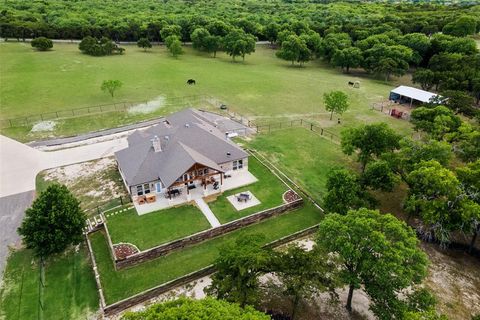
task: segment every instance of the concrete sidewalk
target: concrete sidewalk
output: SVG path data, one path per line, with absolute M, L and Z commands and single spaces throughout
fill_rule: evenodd
M 211 210 L 204 200 L 202 198 L 199 198 L 195 199 L 195 202 L 198 207 L 202 212 L 209 222 L 213 228 L 220 226 L 221 224 Z

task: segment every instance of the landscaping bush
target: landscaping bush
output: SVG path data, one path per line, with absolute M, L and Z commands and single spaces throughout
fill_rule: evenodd
M 46 51 L 52 48 L 53 47 L 53 43 L 50 39 L 43 37 L 40 37 L 36 38 L 31 41 L 31 46 L 35 48 L 39 51 Z
M 103 37 L 99 39 L 90 36 L 86 36 L 88 37 L 83 38 L 79 45 L 79 49 L 84 53 L 93 56 L 102 56 L 116 54 L 122 54 L 126 50 L 120 47 L 116 44 L 110 39 L 106 37 Z

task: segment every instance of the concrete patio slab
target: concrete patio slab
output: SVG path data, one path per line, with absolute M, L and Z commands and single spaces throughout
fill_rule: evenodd
M 202 186 L 198 186 L 194 189 L 190 190 L 188 195 L 185 187 L 181 188 L 182 193 L 179 195 L 170 199 L 165 197 L 164 193 L 156 195 L 156 201 L 152 203 L 146 203 L 141 205 L 134 201 L 133 202 L 138 214 L 141 215 L 168 208 L 185 204 L 189 202 L 193 201 L 214 195 L 218 195 L 222 192 L 234 189 L 255 183 L 258 179 L 251 173 L 247 170 L 243 170 L 231 173 L 230 172 L 231 177 L 223 180 L 223 184 L 219 189 L 215 190 L 213 189 L 212 185 L 207 186 L 206 191 Z
M 250 197 L 250 199 L 246 201 L 238 201 L 237 196 L 241 194 L 239 193 L 234 195 L 228 196 L 227 199 L 233 206 L 237 211 L 240 211 L 257 205 L 261 203 L 250 191 L 246 191 L 244 192 L 240 192 L 243 194 L 248 194 Z

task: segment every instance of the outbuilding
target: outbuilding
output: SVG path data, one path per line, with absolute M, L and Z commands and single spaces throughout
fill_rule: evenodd
M 399 103 L 408 103 L 411 107 L 413 104 L 426 103 L 430 102 L 438 96 L 437 94 L 423 90 L 412 87 L 402 85 L 394 89 L 390 92 L 389 100 Z

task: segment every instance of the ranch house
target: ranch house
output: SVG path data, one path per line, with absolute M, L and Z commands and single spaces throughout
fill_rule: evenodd
M 186 109 L 166 117 L 161 123 L 144 130 L 137 130 L 128 137 L 128 147 L 115 153 L 119 171 L 139 214 L 150 212 L 191 201 L 198 197 L 205 197 L 217 194 L 221 192 L 255 182 L 256 178 L 248 171 L 248 154 L 241 148 L 230 140 L 230 133 L 209 118 L 205 112 L 193 109 Z

